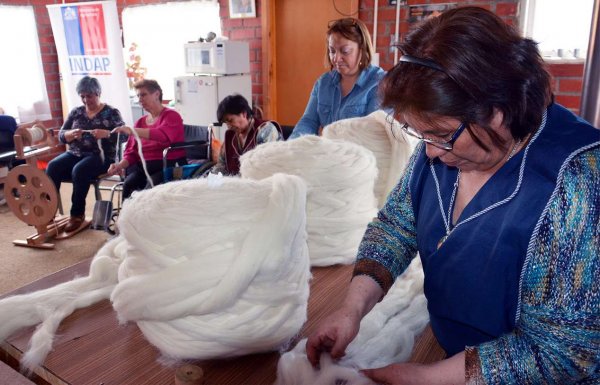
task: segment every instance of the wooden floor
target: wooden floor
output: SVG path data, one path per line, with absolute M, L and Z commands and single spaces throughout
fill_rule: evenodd
M 159 363 L 160 352 L 146 341 L 135 323 L 120 327 L 109 301 L 103 301 L 92 306 L 77 311 L 63 321 L 57 333 L 53 350 L 48 356 L 43 366 L 34 371 L 39 377 L 35 382 L 56 385 L 72 384 L 76 385 L 173 384 L 177 365 L 171 366 Z M 254 385 L 272 384 L 276 377 L 276 368 L 279 352 L 248 355 L 232 359 L 190 362 L 204 369 L 206 385 Z M 311 333 L 321 319 L 331 312 L 343 297 L 351 276 L 352 266 L 335 266 L 312 269 L 313 274 L 308 310 L 308 320 L 300 334 L 299 339 Z M 74 274 L 87 275 L 90 259 L 10 293 L 15 294 L 39 290 L 73 278 Z M 411 361 L 424 363 L 436 361 L 445 356 L 428 327 L 417 341 Z M 26 349 L 33 329 L 28 329 L 12 337 L 1 345 L 0 357 L 3 361 L 14 364 Z

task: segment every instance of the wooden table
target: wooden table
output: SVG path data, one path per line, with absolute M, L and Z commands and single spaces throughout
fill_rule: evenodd
M 78 310 L 64 320 L 57 332 L 53 350 L 47 357 L 43 365 L 35 370 L 37 376 L 34 380 L 39 384 L 69 385 L 152 385 L 173 384 L 175 371 L 179 365 L 170 366 L 159 363 L 160 352 L 146 340 L 135 323 L 119 326 L 115 314 L 109 301 L 105 300 L 86 308 Z M 190 363 L 203 367 L 205 375 L 205 385 L 245 384 L 268 385 L 275 381 L 279 352 L 270 352 L 223 360 L 198 361 Z M 343 297 L 351 276 L 352 266 L 332 266 L 312 269 L 313 276 L 308 308 L 308 319 L 298 338 L 303 338 L 315 329 L 319 321 L 332 311 Z M 9 294 L 21 294 L 46 288 L 87 274 L 91 260 L 87 260 L 17 290 Z M 428 327 L 417 340 L 411 361 L 424 363 L 436 361 L 445 356 Z M 14 366 L 27 348 L 33 327 L 14 335 L 0 346 L 0 359 Z

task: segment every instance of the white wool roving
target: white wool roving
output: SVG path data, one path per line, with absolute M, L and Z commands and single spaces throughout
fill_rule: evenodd
M 376 385 L 374 382 L 360 373 L 357 368 L 343 366 L 334 362 L 328 353 L 322 353 L 320 359 L 319 365 L 320 369 L 315 369 L 308 360 L 306 356 L 305 346 L 307 339 L 302 339 L 292 350 L 283 354 L 278 363 L 277 372 L 277 378 L 274 385 L 336 385 L 340 384 L 347 385 Z
M 240 355 L 277 348 L 294 336 L 305 322 L 309 290 L 310 268 L 306 242 L 305 217 L 306 186 L 300 178 L 276 173 L 272 178 L 261 181 L 242 180 L 238 178 L 224 178 L 221 187 L 207 187 L 208 181 L 201 179 L 170 183 L 145 191 L 128 205 L 119 219 L 121 233 L 131 247 L 119 271 L 119 283 L 110 296 L 121 321 L 136 321 L 147 339 L 169 357 L 202 359 Z
M 242 177 L 259 180 L 277 173 L 285 173 L 299 176 L 305 180 L 308 188 L 307 203 L 307 220 L 308 242 L 311 264 L 315 266 L 324 266 L 336 264 L 349 264 L 355 261 L 357 250 L 367 225 L 377 213 L 376 201 L 373 190 L 377 172 L 375 158 L 371 152 L 364 147 L 342 140 L 333 140 L 311 135 L 284 142 L 269 142 L 257 147 L 240 158 Z
M 423 273 L 420 258 L 416 257 L 405 273 L 397 279 L 382 301 L 375 306 L 362 320 L 358 335 L 347 347 L 345 356 L 337 362 L 333 362 L 328 354 L 321 354 L 320 370 L 314 369 L 305 356 L 306 339 L 299 342 L 293 350 L 282 355 L 278 364 L 276 385 L 292 385 L 333 384 L 342 383 L 350 385 L 370 385 L 374 383 L 361 375 L 357 370 L 362 369 L 383 367 L 393 363 L 407 361 L 410 357 L 416 336 L 422 332 L 429 321 L 427 302 L 423 293 Z
M 305 224 L 306 185 L 299 177 L 278 174 L 261 181 L 242 180 L 238 178 L 222 178 L 218 182 L 199 179 L 168 183 L 138 193 L 125 203 L 119 221 L 120 235 L 105 245 L 94 258 L 88 277 L 74 280 L 43 291 L 0 300 L 0 338 L 4 339 L 20 328 L 43 322 L 35 334 L 23 365 L 30 368 L 42 362 L 51 347 L 55 331 L 60 321 L 75 309 L 110 297 L 120 322 L 135 321 L 147 339 L 170 359 L 203 359 L 232 356 L 278 349 L 296 335 L 306 320 L 310 273 Z
M 375 184 L 375 195 L 378 200 L 378 207 L 382 207 L 386 200 L 389 193 L 396 185 L 414 149 L 416 142 L 409 139 L 402 133 L 396 133 L 402 137 L 395 138 L 390 129 L 390 124 L 386 122 L 387 113 L 382 110 L 378 110 L 367 116 L 340 120 L 324 126 L 323 136 L 332 139 L 341 139 L 362 145 L 372 151 L 376 158 L 378 171 L 378 178 Z
M 82 278 L 78 278 L 51 288 L 27 294 L 10 297 L 0 300 L 0 341 L 4 340 L 14 333 L 23 328 L 38 325 L 32 336 L 29 348 L 21 360 L 21 364 L 24 368 L 31 369 L 42 363 L 52 346 L 55 333 L 61 321 L 75 310 L 88 306 L 109 297 L 117 282 L 117 270 L 126 250 L 126 245 L 118 237 L 106 243 L 98 252 L 91 263 L 89 276 Z

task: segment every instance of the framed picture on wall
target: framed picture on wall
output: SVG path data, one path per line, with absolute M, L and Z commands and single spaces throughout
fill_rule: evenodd
M 255 0 L 229 0 L 229 10 L 230 18 L 251 18 L 256 17 L 256 9 Z

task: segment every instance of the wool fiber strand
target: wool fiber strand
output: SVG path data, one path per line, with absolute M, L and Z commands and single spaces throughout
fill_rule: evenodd
M 403 171 L 407 165 L 416 143 L 399 130 L 395 130 L 395 137 L 392 133 L 390 125 L 386 120 L 388 114 L 382 110 L 377 110 L 367 116 L 340 120 L 327 125 L 323 130 L 323 137 L 331 139 L 340 139 L 355 143 L 365 147 L 375 155 L 378 172 L 378 177 L 375 183 L 375 195 L 378 201 L 378 208 L 383 207 L 389 193 L 396 185 Z M 395 125 L 399 126 L 398 122 L 394 121 Z
M 420 258 L 416 257 L 411 263 L 405 272 L 399 277 L 383 299 L 361 321 L 359 333 L 346 349 L 345 356 L 335 363 L 328 353 L 321 353 L 319 369 L 313 368 L 306 356 L 306 339 L 301 340 L 291 351 L 282 354 L 278 363 L 276 385 L 327 385 L 341 383 L 347 385 L 375 385 L 372 381 L 361 374 L 359 369 L 377 368 L 408 360 L 414 347 L 414 340 L 424 329 L 429 321 L 427 302 L 423 293 L 423 272 Z
M 284 173 L 301 177 L 307 183 L 307 222 L 308 242 L 311 266 L 326 266 L 340 263 L 347 264 L 354 262 L 359 244 L 367 225 L 377 212 L 377 203 L 374 193 L 374 185 L 377 174 L 375 157 L 367 148 L 347 141 L 328 139 L 311 135 L 284 142 L 271 142 L 263 144 L 246 153 L 240 157 L 242 178 L 260 180 L 276 173 Z
M 278 174 L 261 181 L 223 178 L 209 186 L 208 180 L 192 180 L 168 183 L 135 194 L 125 202 L 119 220 L 120 235 L 107 242 L 92 260 L 89 275 L 37 292 L 0 299 L 0 339 L 4 340 L 19 329 L 39 324 L 22 362 L 23 367 L 32 368 L 41 364 L 52 347 L 55 332 L 61 321 L 76 309 L 87 306 L 104 299 L 110 299 L 120 322 L 136 322 L 145 336 L 168 359 L 200 359 L 219 358 L 278 349 L 296 335 L 305 321 L 309 289 L 310 269 L 306 239 L 306 185 L 299 177 Z

